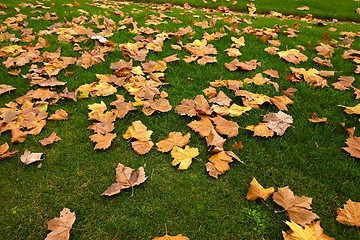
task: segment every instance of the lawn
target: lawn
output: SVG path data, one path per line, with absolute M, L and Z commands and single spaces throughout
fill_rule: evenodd
M 312 198 L 312 211 L 318 215 L 325 234 L 336 239 L 359 239 L 359 228 L 340 224 L 336 219 L 338 208 L 343 208 L 348 199 L 360 202 L 360 161 L 343 150 L 349 135 L 342 125 L 359 128 L 359 120 L 357 114 L 347 114 L 341 106 L 354 106 L 359 103 L 354 94 L 360 87 L 357 65 L 352 59 L 343 59 L 343 53 L 351 49 L 360 50 L 360 25 L 356 23 L 313 21 L 276 17 L 251 16 L 225 9 L 219 10 L 199 8 L 114 1 L 39 1 L 27 3 L 15 0 L 1 7 L 0 44 L 0 83 L 17 89 L 0 94 L 0 145 L 8 143 L 11 151 L 20 150 L 12 157 L 0 160 L 0 210 L 4 213 L 0 217 L 2 239 L 44 239 L 48 233 L 47 221 L 56 217 L 63 208 L 68 208 L 77 215 L 69 239 L 152 239 L 158 236 L 182 234 L 191 239 L 282 239 L 282 232 L 290 229 L 284 222 L 289 220 L 282 207 L 276 204 L 271 196 L 267 201 L 250 201 L 245 198 L 253 176 L 265 187 L 273 186 L 276 190 L 288 186 L 296 195 Z M 238 135 L 231 137 L 221 134 L 226 141 L 222 149 L 235 153 L 242 162 L 233 159 L 229 170 L 215 178 L 210 176 L 205 166 L 213 153 L 204 138 L 187 124 L 200 119 L 199 109 L 193 117 L 179 113 L 176 107 L 185 99 L 195 99 L 199 94 L 209 101 L 203 90 L 215 85 L 218 93 L 222 91 L 237 105 L 244 106 L 247 102 L 239 93 L 226 86 L 226 81 L 215 80 L 241 80 L 243 90 L 269 98 L 284 95 L 283 91 L 293 87 L 297 89 L 284 112 L 292 117 L 293 121 L 282 136 L 267 137 L 255 136 L 248 126 L 260 124 L 267 113 L 276 113 L 280 110 L 273 104 L 266 102 L 238 116 L 224 118 L 239 124 Z M 126 140 L 123 136 L 134 122 L 139 120 L 152 132 L 151 139 L 154 144 L 167 138 L 170 132 L 191 133 L 189 145 L 200 152 L 186 171 L 172 165 L 172 154 L 158 151 L 155 144 L 147 154 L 138 154 L 132 148 L 133 139 Z M 165 91 L 171 107 L 171 111 L 157 110 L 148 117 L 143 111 L 146 97 L 133 96 L 144 89 L 144 85 L 118 84 L 113 82 L 99 84 L 99 75 L 123 74 L 141 79 L 141 69 L 148 84 L 153 76 L 145 71 L 144 62 L 154 61 L 160 64 L 163 59 L 176 53 L 179 60 L 166 63 L 166 69 L 155 71 L 163 84 L 151 89 L 159 100 L 159 93 Z M 114 119 L 114 129 L 108 132 L 117 134 L 107 149 L 97 149 L 89 137 L 95 133 L 87 128 L 98 121 L 89 119 L 90 109 L 103 101 L 109 113 L 120 94 L 135 106 L 126 116 Z M 306 4 L 314 16 L 359 21 L 359 15 L 355 11 L 360 2 L 351 1 L 333 11 L 309 1 L 289 1 L 292 5 L 284 9 L 284 5 L 257 0 L 255 4 L 259 12 L 279 11 L 285 14 L 305 14 L 295 9 Z M 147 176 L 146 182 L 110 197 L 101 195 L 115 180 L 115 169 L 119 162 L 136 170 L 142 166 Z M 314 69 L 334 72 L 334 76 L 329 77 L 322 87 L 295 77 L 290 68 Z M 279 52 L 298 48 L 308 59 L 296 65 L 263 50 L 272 44 L 267 40 L 280 40 Z M 211 44 L 218 52 L 207 56 L 216 57 L 216 62 L 201 64 L 196 61 L 185 63 L 191 54 L 184 46 L 190 43 L 201 48 Z M 77 102 L 65 97 L 54 102 L 57 97 L 47 98 L 44 92 L 24 103 L 21 98 L 31 90 L 48 89 L 57 95 L 66 88 L 70 91 L 77 89 Z M 333 46 L 334 52 L 331 61 L 333 67 L 323 66 L 313 61 L 314 57 L 321 57 L 316 49 L 321 43 Z M 225 65 L 235 59 L 242 62 L 255 59 L 260 63 L 251 71 L 239 69 L 231 72 Z M 21 127 L 28 109 L 35 113 L 47 111 L 46 118 L 37 120 L 34 126 Z M 20 159 L 26 149 L 33 153 L 43 153 L 42 161 L 26 165 Z M 269 69 L 277 70 L 280 77 L 274 78 L 263 74 L 265 84 L 254 84 L 247 80 Z M 38 134 L 28 134 L 25 141 L 15 140 L 14 133 L 20 128 L 22 132 L 30 131 L 42 123 L 47 122 Z M 49 41 L 37 49 L 39 53 L 23 62 L 16 58 L 38 43 L 45 43 L 42 39 Z M 243 36 L 245 46 L 235 46 L 242 54 L 237 57 L 229 57 L 225 51 Z M 67 84 L 50 87 L 38 86 L 50 75 Z M 66 110 L 69 118 L 62 121 L 52 121 L 47 118 L 60 109 Z M 50 136 L 54 131 L 62 140 L 43 147 L 38 141 Z M 342 90 L 335 84 L 340 76 L 354 77 L 354 81 Z M 231 6 L 230 2 L 208 0 L 208 4 L 199 2 L 199 7 Z M 311 113 L 327 118 L 327 122 L 317 123 L 310 122 Z M 59 62 L 59 55 L 63 57 L 77 58 L 66 67 Z M 219 33 L 219 39 L 202 41 L 204 34 Z M 140 38 L 145 58 L 141 59 L 135 44 Z M 5 114 L 16 101 L 18 105 L 15 116 Z M 116 67 L 122 60 L 134 65 L 128 69 Z M 82 90 L 85 85 L 95 83 L 100 89 Z M 174 33 L 189 26 L 193 31 L 184 34 Z M 103 43 L 89 36 L 106 37 L 109 42 Z M 93 58 L 85 58 L 85 54 L 95 49 L 106 52 L 92 52 Z M 236 6 L 246 12 L 246 5 L 239 1 Z M 243 149 L 234 148 L 233 144 L 242 141 Z M 164 37 L 162 49 L 153 51 L 162 44 L 156 41 Z M 221 114 L 211 112 L 211 118 Z M 203 101 L 199 108 L 207 108 Z M 290 37 L 293 30 L 297 36 Z M 356 54 L 353 60 L 360 60 Z

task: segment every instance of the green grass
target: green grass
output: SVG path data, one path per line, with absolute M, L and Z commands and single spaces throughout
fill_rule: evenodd
M 223 6 L 225 6 L 231 10 L 242 12 L 248 12 L 247 4 L 254 3 L 258 13 L 263 14 L 269 14 L 272 10 L 286 15 L 303 16 L 310 14 L 317 18 L 322 18 L 331 20 L 335 19 L 347 21 L 353 21 L 360 22 L 360 15 L 356 13 L 356 9 L 360 7 L 360 3 L 356 1 L 350 0 L 319 1 L 307 0 L 295 0 L 291 1 L 285 0 L 255 0 L 257 1 L 241 0 L 230 1 L 226 0 L 218 0 L 214 2 L 211 0 L 204 1 L 198 0 L 175 0 L 171 1 L 163 0 L 150 1 L 154 3 L 169 3 L 180 5 L 188 4 L 191 6 L 198 7 L 217 8 Z M 296 9 L 303 6 L 309 6 L 309 11 L 303 11 Z M 146 3 L 149 1 L 143 0 L 138 1 Z
M 263 186 L 290 187 L 297 196 L 313 197 L 313 211 L 321 217 L 321 224 L 326 234 L 337 239 L 359 239 L 359 233 L 356 228 L 339 224 L 336 220 L 336 209 L 341 206 L 349 199 L 360 202 L 360 162 L 342 150 L 348 136 L 341 126 L 341 122 L 359 128 L 358 116 L 348 115 L 338 105 L 354 106 L 358 101 L 354 98 L 352 90 L 342 91 L 335 90 L 331 85 L 340 75 L 356 77 L 354 86 L 360 88 L 359 77 L 353 73 L 356 67 L 352 61 L 342 59 L 343 48 L 337 47 L 332 61 L 335 68 L 320 67 L 311 61 L 316 55 L 315 49 L 325 32 L 333 39 L 339 40 L 341 31 L 360 31 L 359 24 L 329 24 L 323 27 L 301 21 L 264 18 L 251 19 L 253 28 L 273 28 L 275 24 L 292 27 L 300 23 L 298 38 L 290 39 L 280 32 L 281 50 L 295 48 L 299 44 L 306 47 L 305 53 L 310 59 L 294 67 L 312 68 L 336 71 L 335 76 L 329 79 L 329 87 L 312 89 L 305 83 L 292 83 L 285 79 L 293 65 L 276 56 L 268 55 L 263 49 L 268 46 L 259 38 L 245 33 L 246 46 L 240 49 L 243 55 L 238 58 L 241 62 L 256 59 L 263 64 L 254 71 L 248 72 L 241 71 L 229 72 L 223 64 L 232 60 L 223 51 L 231 45 L 230 36 L 240 36 L 225 30 L 228 35 L 219 40 L 210 42 L 218 49 L 217 63 L 203 66 L 182 62 L 168 63 L 165 78 L 170 84 L 161 88 L 169 93 L 168 99 L 173 107 L 172 111 L 147 117 L 140 110 L 129 113 L 124 119 L 116 120 L 114 131 L 117 135 L 110 148 L 104 151 L 93 151 L 94 144 L 88 137 L 93 133 L 85 128 L 92 123 L 88 119 L 88 105 L 104 101 L 108 106 L 115 96 L 80 99 L 76 102 L 65 100 L 49 107 L 48 111 L 51 115 L 58 109 L 65 109 L 71 117 L 66 121 L 47 121 L 47 125 L 39 135 L 30 137 L 22 144 L 10 143 L 11 133 L 1 133 L 0 144 L 9 143 L 12 149 L 20 149 L 20 153 L 11 158 L 0 161 L 0 211 L 1 239 L 44 239 L 48 232 L 46 222 L 57 216 L 65 206 L 76 213 L 77 218 L 71 232 L 71 239 L 151 239 L 165 234 L 165 223 L 170 235 L 182 234 L 192 239 L 281 239 L 281 232 L 288 229 L 284 221 L 288 220 L 284 213 L 273 213 L 283 209 L 270 199 L 265 204 L 260 201 L 251 202 L 244 199 L 253 175 Z M 298 89 L 288 112 L 294 119 L 293 127 L 289 128 L 283 136 L 266 139 L 252 136 L 252 132 L 245 130 L 246 126 L 259 123 L 267 112 L 277 112 L 275 106 L 267 105 L 236 118 L 227 118 L 240 124 L 239 135 L 226 141 L 225 149 L 234 151 L 245 163 L 233 162 L 229 171 L 216 180 L 208 176 L 204 166 L 211 154 L 207 150 L 206 142 L 186 125 L 194 119 L 176 114 L 174 108 L 185 98 L 192 99 L 209 86 L 209 82 L 219 79 L 244 79 L 270 68 L 278 70 L 281 77 L 276 80 L 282 91 L 292 86 Z M 153 132 L 152 139 L 155 143 L 166 138 L 170 131 L 191 132 L 190 146 L 199 148 L 200 155 L 185 172 L 171 166 L 171 156 L 154 150 L 143 156 L 137 155 L 122 136 L 131 123 L 139 119 Z M 80 15 L 79 8 L 94 14 L 105 15 L 117 22 L 125 18 L 114 14 L 115 8 L 103 9 L 89 5 L 88 1 L 78 1 L 81 6 L 70 8 L 61 5 L 72 1 L 54 1 L 56 7 L 31 13 L 33 9 L 20 7 L 21 13 L 28 15 L 27 22 L 37 33 L 56 22 L 70 21 Z M 110 64 L 124 58 L 119 48 L 104 58 L 107 60 L 86 70 L 74 64 L 61 71 L 58 77 L 70 90 L 83 84 L 97 81 L 95 74 L 111 74 Z M 119 195 L 110 198 L 100 195 L 115 179 L 115 166 L 120 162 L 135 169 L 143 165 L 149 179 L 143 184 L 135 188 L 135 194 L 131 198 L 131 190 L 125 190 Z M 189 13 L 179 8 L 163 14 L 178 18 L 183 24 L 170 23 L 154 26 L 161 31 L 173 31 L 191 24 L 193 14 L 198 16 L 195 21 L 209 20 L 212 15 L 224 16 L 220 13 L 206 13 L 196 9 Z M 0 96 L 0 107 L 33 89 L 23 77 L 8 75 L 6 67 L 0 66 L 0 83 L 12 85 L 18 89 Z M 123 12 L 133 17 L 139 26 L 146 26 L 145 21 L 150 14 L 159 15 L 156 11 L 156 5 L 136 4 L 125 5 L 118 3 Z M 51 46 L 40 51 L 54 51 L 61 46 L 61 56 L 81 56 L 72 50 L 72 44 L 59 43 L 57 35 L 43 36 L 51 42 Z M 184 50 L 177 52 L 169 47 L 177 41 L 174 37 L 165 41 L 162 53 L 149 52 L 147 60 L 158 60 L 178 52 L 181 58 L 190 54 Z M 25 148 L 33 152 L 43 152 L 45 156 L 40 169 L 34 164 L 27 166 L 18 161 Z M 134 42 L 134 35 L 127 30 L 116 31 L 109 39 L 116 43 Z M 270 86 L 255 86 L 249 83 L 244 89 L 273 96 L 282 94 Z M 54 131 L 64 140 L 43 148 L 37 141 L 50 135 Z M 33 16 L 43 15 L 47 11 L 58 13 L 59 21 L 32 21 Z M 6 14 L 0 16 L 2 21 L 16 14 L 14 10 L 22 2 L 17 0 L 6 4 L 9 9 L 2 9 Z M 313 124 L 308 121 L 310 112 L 315 112 L 321 117 L 327 117 L 332 124 Z M 182 37 L 183 44 L 202 38 L 204 30 L 192 25 L 196 35 Z M 214 28 L 206 29 L 208 33 L 220 31 L 229 23 L 219 20 Z M 241 99 L 228 89 L 220 88 L 240 106 Z M 244 144 L 243 150 L 236 150 L 230 145 L 241 140 Z M 352 49 L 360 49 L 359 37 L 355 37 Z M 128 101 L 133 99 L 120 87 L 117 94 L 123 94 Z M 294 7 L 307 4 L 312 10 L 312 4 L 304 2 L 291 2 Z M 79 43 L 83 47 L 91 49 L 94 45 L 90 40 L 89 44 Z M 338 17 L 342 12 L 340 8 L 330 16 Z M 242 22 L 238 26 L 239 30 L 250 25 Z M 73 76 L 65 77 L 65 71 L 75 72 Z M 224 5 L 226 1 L 219 1 L 210 6 Z M 22 75 L 30 68 L 28 64 L 22 68 Z M 255 1 L 260 12 L 262 0 Z M 87 22 L 86 27 L 96 28 L 93 24 Z M 336 32 L 328 31 L 330 27 L 338 28 Z M 0 46 L 11 45 L 6 40 Z M 18 38 L 20 32 L 11 30 Z M 329 14 L 322 7 L 319 12 Z M 56 91 L 61 92 L 64 87 L 57 87 Z M 19 41 L 18 45 L 29 45 Z

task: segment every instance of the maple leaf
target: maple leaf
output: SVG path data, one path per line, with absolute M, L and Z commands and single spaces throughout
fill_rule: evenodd
M 142 111 L 144 112 L 144 114 L 148 116 L 153 114 L 156 111 L 163 112 L 167 112 L 171 110 L 172 108 L 172 107 L 167 99 L 161 98 L 162 99 L 153 100 L 155 101 L 151 100 L 144 101 L 144 103 Z
M 290 127 L 293 122 L 293 117 L 281 111 L 277 112 L 279 113 L 269 113 L 265 115 L 263 120 L 268 128 L 274 131 L 277 135 L 282 136 L 285 132 L 288 127 Z
M 225 119 L 220 116 L 215 116 L 217 117 L 211 118 L 211 119 L 216 126 L 215 130 L 219 133 L 225 135 L 227 135 L 229 138 L 234 137 L 238 135 L 238 130 L 239 126 L 236 122 L 230 121 Z
M 115 106 L 116 108 L 117 109 L 111 110 L 117 115 L 115 116 L 121 119 L 124 118 L 129 111 L 136 110 L 136 108 L 129 102 L 125 102 L 125 98 L 121 95 L 117 95 L 117 100 L 110 103 L 111 106 Z
M 329 124 L 329 123 L 326 117 L 322 118 L 319 118 L 316 113 L 310 113 L 311 118 L 309 120 L 310 122 L 315 123 L 323 123 L 321 122 L 325 123 Z
M 289 187 L 278 188 L 278 191 L 274 193 L 273 198 L 274 202 L 283 207 L 287 212 L 290 219 L 291 220 L 303 226 L 306 224 L 309 224 L 320 217 L 311 211 L 312 209 L 311 207 L 312 199 L 304 196 L 300 197 L 294 195 L 293 191 L 291 191 Z
M 135 152 L 141 155 L 143 155 L 149 152 L 154 145 L 154 144 L 151 140 L 145 141 L 140 141 L 139 140 L 131 142 L 132 147 Z
M 346 144 L 349 146 L 347 147 L 342 148 L 347 152 L 353 157 L 360 158 L 360 137 L 357 137 L 350 134 L 350 137 L 347 139 Z
M 353 107 L 349 107 L 341 105 L 338 105 L 338 106 L 346 108 L 344 109 L 344 113 L 345 112 L 348 114 L 360 114 L 360 103 L 358 104 Z
M 344 224 L 351 226 L 355 226 L 360 227 L 360 202 L 355 202 L 350 199 L 349 199 L 344 206 L 344 209 L 338 208 L 337 211 L 337 215 L 336 220 L 341 223 Z
M 298 50 L 296 49 L 289 49 L 291 50 L 281 51 L 277 53 L 281 58 L 282 58 L 287 61 L 291 63 L 298 64 L 302 62 L 307 61 L 308 58 Z
M 333 85 L 335 89 L 342 90 L 346 90 L 350 87 L 352 87 L 352 83 L 354 82 L 355 78 L 351 76 L 341 76 L 338 78 L 338 82 L 333 83 L 332 85 Z
M 237 142 L 233 142 L 235 143 L 232 145 L 235 149 L 239 150 L 243 149 L 243 142 L 241 141 Z
M 148 130 L 147 131 L 147 127 L 139 120 L 137 121 L 135 121 L 131 124 L 133 125 L 129 127 L 126 132 L 123 136 L 125 139 L 129 139 L 134 138 L 140 141 L 146 141 L 151 140 L 150 138 L 153 132 L 154 131 Z
M 115 133 L 107 133 L 103 134 L 97 133 L 90 136 L 88 137 L 94 142 L 96 142 L 96 144 L 94 148 L 94 150 L 99 149 L 104 149 L 104 150 L 110 147 L 111 144 L 113 139 L 117 136 L 116 135 Z
M 70 231 L 76 219 L 75 214 L 75 212 L 71 212 L 69 208 L 65 208 L 60 212 L 60 216 L 59 218 L 55 218 L 48 221 L 47 220 L 48 230 L 49 230 L 53 231 L 49 233 L 45 239 L 46 240 L 68 240 L 70 237 Z
M 191 129 L 200 134 L 200 136 L 205 137 L 209 135 L 214 127 L 211 122 L 209 118 L 207 117 L 201 117 L 201 118 L 199 121 L 195 120 L 187 124 Z
M 287 89 L 283 91 L 282 91 L 284 95 L 290 98 L 292 98 L 294 94 L 297 90 L 298 89 L 294 88 L 291 87 Z
M 206 136 L 206 141 L 209 148 L 209 151 L 213 152 L 217 152 L 224 151 L 223 146 L 226 140 L 227 139 L 222 138 L 213 128 L 208 136 Z
M 165 140 L 162 140 L 155 144 L 157 145 L 158 151 L 163 152 L 167 152 L 171 150 L 175 146 L 177 146 L 181 148 L 187 145 L 190 141 L 190 133 L 188 133 L 183 136 L 183 134 L 179 132 L 170 132 Z
M 50 115 L 51 116 L 47 119 L 50 120 L 67 120 L 68 118 L 68 114 L 65 110 L 61 109 L 57 109 L 59 110 L 56 110 L 54 114 Z
M 195 104 L 195 109 L 199 115 L 200 114 L 210 115 L 213 111 L 210 107 L 209 104 L 203 95 L 197 95 L 194 100 Z
M 321 45 L 316 47 L 317 52 L 318 50 L 318 55 L 320 55 L 326 58 L 332 58 L 334 52 L 334 48 L 331 46 L 327 44 L 320 43 Z
M 312 87 L 316 87 L 321 86 L 322 88 L 326 86 L 328 86 L 327 80 L 323 78 L 324 71 L 319 71 L 315 69 L 311 69 L 307 70 L 303 68 L 296 68 L 290 67 L 291 70 L 296 77 L 296 79 L 300 79 L 301 77 L 302 76 L 307 83 Z M 326 74 L 326 78 L 327 77 L 330 75 Z
M 139 167 L 137 171 L 134 171 L 134 169 L 127 167 L 120 163 L 119 162 L 116 168 L 116 182 L 112 184 L 109 188 L 102 193 L 102 195 L 109 196 L 111 196 L 120 193 L 122 189 L 132 188 L 132 190 L 134 186 L 139 185 L 144 182 L 147 178 L 143 167 Z
M 233 161 L 232 158 L 239 160 L 237 161 L 241 161 L 233 152 L 229 151 L 222 151 L 220 152 L 215 154 L 211 157 L 209 158 L 209 162 L 205 164 L 206 168 L 206 169 L 209 173 L 209 175 L 217 179 L 219 175 L 224 174 L 226 171 L 230 169 L 229 163 Z
M 327 59 L 325 60 L 318 57 L 315 57 L 313 60 L 314 62 L 319 64 L 323 66 L 332 67 L 333 67 L 332 62 L 331 64 L 331 60 Z
M 99 122 L 94 123 L 87 128 L 87 129 L 92 130 L 97 133 L 104 134 L 108 133 L 114 130 L 114 123 L 110 121 L 112 120 L 108 118 L 103 120 L 105 121 Z
M 28 165 L 32 163 L 37 161 L 41 161 L 42 160 L 41 158 L 43 153 L 32 153 L 27 149 L 25 149 L 24 152 L 25 153 L 21 156 L 20 157 L 21 162 L 26 163 L 24 164 Z
M 156 237 L 152 239 L 155 240 L 189 240 L 189 238 L 185 236 L 184 236 L 181 234 L 179 234 L 175 236 L 171 236 L 167 234 L 161 237 Z
M 299 225 L 292 221 L 290 222 L 286 221 L 285 223 L 292 229 L 286 232 L 282 231 L 282 233 L 284 240 L 335 240 L 335 239 L 324 234 L 324 230 L 322 229 L 320 225 L 320 221 L 315 221 L 310 224 L 306 225 L 303 227 Z
M 175 109 L 178 114 L 183 115 L 187 115 L 191 117 L 192 117 L 198 114 L 195 108 L 195 102 L 194 100 L 184 99 L 181 102 L 181 104 L 177 106 L 176 107 Z
M 299 7 L 295 9 L 302 11 L 307 11 L 311 9 L 307 6 L 301 6 L 303 7 Z
M 260 198 L 265 201 L 266 201 L 269 196 L 273 194 L 275 190 L 274 187 L 270 187 L 266 189 L 263 188 L 258 182 L 255 177 L 253 177 L 251 183 L 250 181 L 250 186 L 249 188 L 246 196 L 247 200 L 253 201 L 259 198 Z
M 50 136 L 41 140 L 38 141 L 40 142 L 42 146 L 45 146 L 61 140 L 63 140 L 59 137 L 58 137 L 56 133 L 54 131 Z
M 178 170 L 184 170 L 188 169 L 192 162 L 192 158 L 193 158 L 199 155 L 199 153 L 198 148 L 193 148 L 189 146 L 185 146 L 185 148 L 183 149 L 177 146 L 174 146 L 171 152 L 171 156 L 175 159 L 172 161 L 172 165 L 175 166 L 179 164 Z
M 279 78 L 279 74 L 277 70 L 268 69 L 268 70 L 262 72 L 265 74 L 270 76 L 274 78 Z
M 240 106 L 234 103 L 234 104 L 231 105 L 228 110 L 229 112 L 229 116 L 232 117 L 236 117 L 240 116 L 244 113 L 251 110 L 252 108 L 253 107 L 245 106 Z
M 293 104 L 293 101 L 289 98 L 287 96 L 283 95 L 284 96 L 274 96 L 274 97 L 270 99 L 270 102 L 276 106 L 279 110 L 283 110 L 286 111 L 288 110 L 286 105 L 291 104 Z
M 272 137 L 274 135 L 274 131 L 269 128 L 266 124 L 262 122 L 255 126 L 256 125 L 252 125 L 248 126 L 244 129 L 246 129 L 254 132 L 253 136 L 269 137 Z
M 19 152 L 19 150 L 9 151 L 9 145 L 7 143 L 3 143 L 5 144 L 0 145 L 0 160 L 7 158 L 9 158 L 13 156 L 15 154 Z
M 227 96 L 223 91 L 221 91 L 214 97 L 210 98 L 209 102 L 211 103 L 215 103 L 221 106 L 230 106 L 230 102 L 233 100 Z
M 17 89 L 9 85 L 4 84 L 0 84 L 0 96 L 1 94 Z

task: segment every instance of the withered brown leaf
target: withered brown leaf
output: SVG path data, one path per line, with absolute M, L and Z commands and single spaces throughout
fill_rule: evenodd
M 48 229 L 53 231 L 49 233 L 45 239 L 46 240 L 68 240 L 70 237 L 70 231 L 76 219 L 75 214 L 75 212 L 71 212 L 69 208 L 65 208 L 60 212 L 60 216 L 61 217 L 52 219 L 47 222 L 48 228 Z
M 259 184 L 255 177 L 253 177 L 251 183 L 250 181 L 250 186 L 249 188 L 246 196 L 247 200 L 253 201 L 259 198 L 260 198 L 265 201 L 266 201 L 269 196 L 273 194 L 275 190 L 274 187 L 264 188 Z
M 162 140 L 157 143 L 156 144 L 158 151 L 163 152 L 167 152 L 171 150 L 175 146 L 181 147 L 181 148 L 187 145 L 190 141 L 190 133 L 188 133 L 183 136 L 183 134 L 179 132 L 170 132 L 165 140 Z
M 355 202 L 350 199 L 349 199 L 344 206 L 344 208 L 343 209 L 339 208 L 337 210 L 337 215 L 336 220 L 341 223 L 347 225 L 360 227 L 360 202 Z

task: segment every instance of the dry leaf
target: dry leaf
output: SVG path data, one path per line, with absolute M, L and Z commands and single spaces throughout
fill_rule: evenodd
M 350 135 L 351 136 L 347 139 L 346 144 L 349 146 L 347 147 L 342 148 L 347 152 L 353 157 L 360 158 L 360 137 L 358 137 Z
M 234 104 L 231 105 L 228 110 L 229 110 L 229 116 L 232 117 L 236 117 L 240 116 L 244 113 L 251 110 L 252 108 L 253 107 L 245 106 L 240 106 L 234 103 Z
M 252 125 L 248 126 L 244 129 L 246 129 L 254 132 L 253 135 L 254 136 L 267 137 L 265 138 L 272 137 L 273 137 L 274 133 L 274 131 L 268 128 L 266 124 L 262 122 L 255 126 L 256 125 Z
M 344 209 L 338 208 L 337 211 L 337 215 L 336 220 L 341 223 L 344 224 L 351 226 L 355 226 L 360 227 L 360 202 L 355 202 L 350 199 L 349 199 L 344 206 Z
M 61 109 L 57 109 L 59 110 L 56 110 L 54 114 L 50 115 L 51 116 L 47 119 L 50 120 L 67 120 L 68 118 L 68 114 L 65 110 Z
M 298 50 L 296 49 L 292 49 L 285 51 L 281 51 L 277 53 L 280 57 L 287 61 L 291 63 L 298 64 L 302 62 L 307 61 L 308 58 Z
M 281 111 L 277 112 L 279 113 L 269 113 L 265 115 L 263 120 L 268 128 L 275 132 L 277 135 L 282 136 L 285 132 L 288 127 L 290 127 L 293 122 L 293 117 Z
M 309 120 L 310 122 L 315 123 L 327 123 L 327 124 L 329 123 L 326 117 L 322 118 L 319 118 L 316 113 L 310 113 L 311 118 Z
M 197 114 L 197 112 L 195 108 L 195 102 L 194 100 L 184 99 L 181 102 L 181 104 L 177 106 L 176 107 L 175 109 L 178 114 L 183 115 L 187 115 L 191 117 L 196 116 Z
M 147 131 L 147 127 L 140 121 L 135 121 L 131 124 L 133 125 L 129 127 L 126 132 L 123 136 L 125 139 L 129 139 L 134 138 L 140 141 L 147 141 L 152 139 L 150 138 L 153 132 L 154 131 L 148 130 Z
M 202 117 L 199 121 L 195 120 L 187 124 L 192 130 L 199 133 L 201 135 L 199 136 L 205 137 L 209 135 L 214 127 L 211 122 L 209 118 L 207 117 Z
M 102 195 L 109 196 L 111 196 L 120 193 L 122 189 L 132 188 L 132 190 L 134 186 L 139 185 L 144 182 L 147 178 L 143 167 L 139 167 L 137 171 L 134 171 L 131 167 L 127 167 L 120 163 L 119 162 L 116 168 L 116 182 L 112 184 L 109 188 L 102 193 Z
M 251 182 L 250 181 L 250 186 L 249 188 L 246 196 L 247 200 L 253 201 L 259 198 L 260 198 L 265 201 L 266 201 L 269 196 L 273 194 L 275 190 L 274 187 L 270 187 L 266 189 L 263 188 L 257 181 L 255 177 L 254 176 Z
M 190 141 L 190 133 L 187 133 L 187 134 L 183 136 L 182 133 L 178 132 L 170 132 L 167 139 L 159 141 L 156 145 L 158 149 L 158 151 L 163 152 L 167 152 L 171 150 L 175 146 L 177 146 L 181 148 L 187 145 Z
M 211 98 L 210 100 L 209 98 L 209 103 L 215 103 L 219 105 L 220 106 L 230 106 L 230 102 L 233 100 L 227 96 L 223 91 L 220 91 L 216 96 Z
M 218 153 L 209 158 L 209 161 L 206 165 L 206 169 L 209 173 L 209 175 L 217 179 L 219 175 L 224 174 L 226 171 L 230 169 L 229 163 L 233 161 L 232 159 L 233 157 L 231 153 L 229 156 L 228 152 L 222 151 Z
M 349 87 L 352 87 L 352 84 L 355 80 L 355 78 L 351 76 L 341 76 L 338 78 L 338 82 L 333 83 L 332 85 L 333 85 L 335 89 L 342 90 L 342 91 L 345 90 L 349 89 Z
M 344 109 L 344 113 L 345 112 L 348 114 L 360 114 L 360 103 L 358 104 L 353 107 L 349 107 L 341 105 L 338 105 L 338 106 L 346 108 Z
M 161 237 L 156 237 L 152 239 L 155 240 L 189 240 L 189 238 L 186 238 L 188 237 L 181 235 L 183 234 L 179 234 L 175 236 L 171 236 L 167 234 Z
M 154 145 L 154 144 L 151 140 L 145 141 L 138 141 L 140 140 L 131 142 L 132 147 L 135 152 L 141 155 L 143 155 L 149 152 Z
M 322 229 L 320 225 L 320 221 L 315 221 L 310 224 L 303 227 L 299 225 L 292 221 L 290 222 L 286 221 L 285 223 L 292 229 L 285 232 L 283 231 L 282 233 L 284 240 L 336 240 L 324 234 L 324 230 Z
M 227 139 L 222 138 L 213 128 L 211 131 L 211 132 L 206 138 L 207 145 L 209 148 L 208 150 L 212 152 L 216 152 L 224 151 L 223 146 L 226 140 Z
M 40 142 L 42 146 L 45 146 L 61 140 L 63 140 L 59 137 L 58 137 L 56 133 L 54 131 L 50 136 L 41 140 L 38 141 Z
M 237 142 L 233 142 L 235 143 L 232 145 L 235 149 L 239 150 L 243 149 L 243 142 L 241 141 Z
M 0 85 L 0 96 L 1 94 L 17 89 L 9 85 L 1 84 Z
M 32 163 L 37 161 L 41 161 L 42 160 L 41 158 L 43 154 L 44 153 L 32 153 L 28 150 L 26 149 L 25 148 L 24 153 L 20 158 L 21 162 L 26 163 L 24 164 L 28 165 Z
M 61 217 L 52 219 L 47 222 L 48 228 L 48 229 L 53 231 L 49 233 L 45 239 L 46 240 L 68 240 L 70 237 L 70 231 L 76 219 L 75 214 L 75 212 L 71 212 L 69 208 L 65 208 L 60 212 L 60 216 Z
M 97 133 L 90 136 L 88 137 L 94 142 L 96 142 L 96 144 L 94 148 L 94 150 L 99 149 L 105 149 L 109 148 L 113 140 L 116 136 L 116 133 L 109 133 L 103 134 Z
M 19 152 L 19 150 L 9 151 L 9 145 L 7 143 L 3 143 L 5 144 L 0 145 L 0 160 L 7 158 L 9 158 L 13 156 L 15 154 Z
M 235 122 L 227 120 L 220 116 L 215 116 L 217 117 L 211 118 L 211 119 L 216 126 L 215 130 L 219 133 L 225 135 L 227 135 L 229 138 L 234 137 L 238 135 L 238 131 L 239 125 Z
M 311 9 L 307 6 L 301 6 L 303 7 L 299 7 L 295 9 L 302 11 L 307 11 Z
M 274 193 L 273 198 L 274 202 L 283 207 L 287 212 L 290 219 L 291 220 L 303 226 L 306 224 L 309 224 L 320 217 L 311 211 L 312 210 L 311 206 L 310 206 L 312 202 L 312 198 L 295 196 L 293 192 L 292 192 L 288 186 L 283 188 L 279 188 L 277 192 Z
M 183 149 L 175 145 L 171 152 L 171 156 L 175 159 L 172 161 L 172 165 L 175 166 L 179 164 L 178 170 L 184 170 L 188 169 L 192 162 L 192 158 L 193 158 L 199 155 L 199 153 L 198 148 L 193 148 L 189 146 L 185 146 L 185 148 Z

